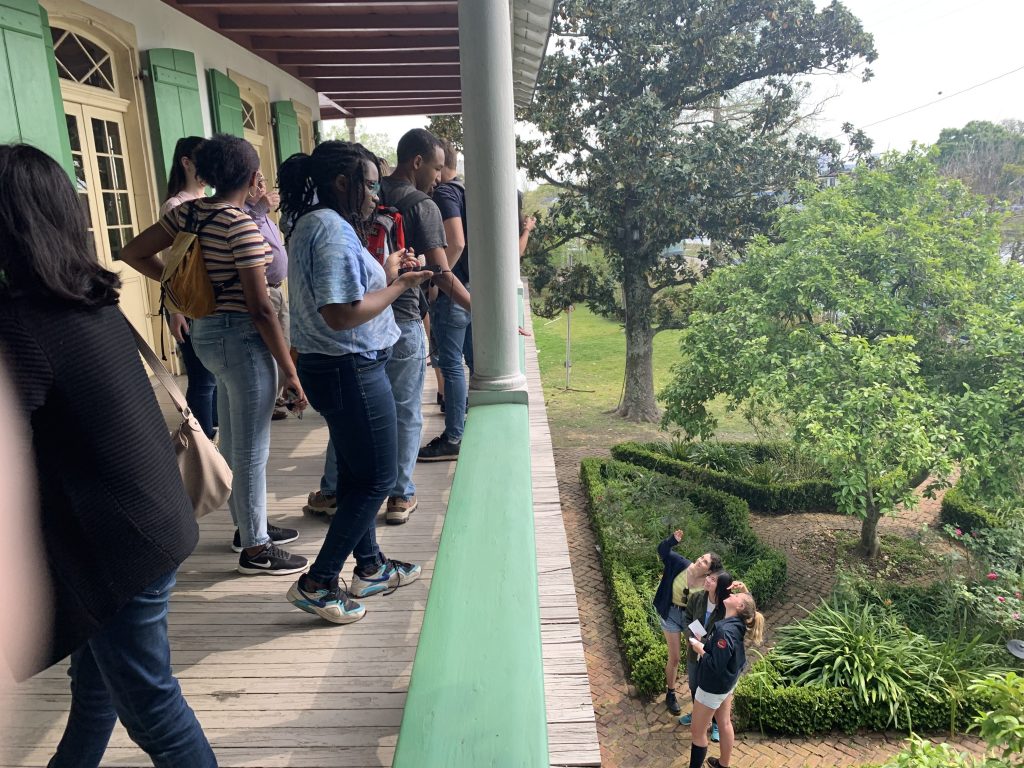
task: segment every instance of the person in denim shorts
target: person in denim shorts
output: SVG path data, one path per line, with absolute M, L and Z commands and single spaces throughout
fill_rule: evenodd
M 689 622 L 685 607 L 691 591 L 701 588 L 704 577 L 712 570 L 720 570 L 722 566 L 721 559 L 717 554 L 709 552 L 702 555 L 695 561 L 691 561 L 672 550 L 683 539 L 683 530 L 677 530 L 658 545 L 658 554 L 664 565 L 662 577 L 653 601 L 668 647 L 668 661 L 666 665 L 666 705 L 671 713 L 678 716 L 682 711 L 675 694 L 675 688 L 681 653 L 680 637 Z

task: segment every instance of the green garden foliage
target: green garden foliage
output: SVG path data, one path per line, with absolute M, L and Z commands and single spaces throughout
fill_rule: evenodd
M 672 444 L 627 442 L 611 448 L 614 458 L 691 482 L 715 488 L 743 499 L 756 511 L 774 515 L 808 512 L 836 513 L 836 487 L 825 478 L 795 480 L 752 476 L 758 467 L 767 467 L 769 460 L 780 455 L 791 455 L 793 447 L 777 443 L 729 443 L 725 442 L 682 444 L 693 451 L 702 446 L 705 454 L 690 458 L 671 455 L 684 449 Z M 709 445 L 719 452 L 720 457 L 708 457 Z
M 987 528 L 1000 527 L 1001 521 L 992 512 L 981 505 L 971 500 L 964 491 L 955 487 L 946 492 L 941 503 L 940 520 L 944 523 L 959 528 L 968 533 Z
M 631 680 L 641 695 L 652 695 L 663 689 L 666 649 L 651 602 L 662 567 L 656 555 L 656 547 L 677 524 L 689 533 L 683 543 L 719 551 L 727 567 L 746 583 L 760 605 L 768 604 L 780 594 L 786 583 L 787 560 L 782 553 L 763 544 L 750 527 L 747 503 L 721 491 L 689 483 L 622 462 L 588 459 L 581 463 L 581 479 L 600 546 L 602 566 L 611 594 L 612 606 Z

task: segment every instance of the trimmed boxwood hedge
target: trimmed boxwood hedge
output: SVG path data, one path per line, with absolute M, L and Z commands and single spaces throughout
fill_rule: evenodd
M 653 621 L 652 590 L 647 592 L 631 577 L 623 566 L 607 556 L 609 538 L 616 535 L 617 531 L 606 529 L 598 511 L 605 498 L 607 467 L 618 465 L 627 470 L 629 466 L 620 462 L 586 458 L 581 464 L 580 476 L 601 550 L 601 563 L 611 594 L 612 607 L 631 680 L 641 695 L 652 695 L 661 691 L 664 684 L 664 669 L 667 659 L 665 644 Z M 752 565 L 740 574 L 759 604 L 766 605 L 781 594 L 787 578 L 787 560 L 783 554 L 760 541 L 749 524 L 749 509 L 743 500 L 724 492 L 675 479 L 679 493 L 708 515 L 714 532 L 729 541 L 736 552 L 752 560 Z
M 856 707 L 849 689 L 821 686 L 790 686 L 782 684 L 770 654 L 755 664 L 740 680 L 735 690 L 733 716 L 737 730 L 756 729 L 766 732 L 804 736 L 838 730 L 853 732 L 861 728 L 876 730 L 891 730 L 888 709 L 883 705 L 867 708 Z M 903 724 L 902 730 L 920 732 L 958 730 L 965 730 L 977 712 L 969 697 L 955 691 L 949 691 L 945 697 L 937 701 L 926 699 L 915 700 L 910 703 L 909 722 Z
M 784 483 L 768 485 L 756 482 L 724 472 L 707 468 L 669 456 L 657 444 L 626 442 L 611 448 L 614 459 L 634 464 L 674 477 L 715 488 L 743 499 L 758 512 L 776 515 L 804 512 L 837 513 L 835 500 L 836 488 L 832 483 L 820 480 Z M 779 449 L 783 445 L 756 443 L 721 443 L 725 448 L 747 452 L 754 461 L 763 461 L 772 450 Z
M 941 503 L 940 512 L 940 520 L 944 523 L 958 527 L 967 532 L 972 532 L 985 528 L 997 528 L 1001 526 L 1000 521 L 990 512 L 980 505 L 967 498 L 966 494 L 959 489 L 955 487 L 947 491 Z

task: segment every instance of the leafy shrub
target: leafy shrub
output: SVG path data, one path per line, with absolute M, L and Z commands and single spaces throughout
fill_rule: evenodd
M 646 443 L 627 443 L 612 447 L 612 456 L 616 459 L 638 465 L 674 477 L 720 490 L 745 500 L 753 508 L 766 514 L 788 514 L 796 512 L 836 512 L 835 488 L 827 479 L 777 480 L 792 472 L 792 467 L 800 463 L 799 459 L 791 459 L 789 469 L 784 471 L 778 461 L 772 466 L 771 457 L 790 455 L 779 444 L 699 443 L 683 450 L 682 444 Z
M 932 642 L 923 636 L 909 631 L 895 616 L 867 603 L 857 606 L 822 604 L 802 620 L 779 630 L 773 658 L 784 679 L 796 686 L 820 686 L 847 689 L 852 693 L 854 705 L 871 720 L 877 720 L 879 711 L 885 714 L 878 727 L 906 727 L 914 725 L 911 715 L 911 702 L 940 701 L 936 689 L 945 686 L 941 674 L 941 659 Z
M 1001 522 L 997 516 L 982 506 L 970 500 L 964 492 L 955 487 L 948 490 L 943 498 L 940 508 L 940 520 L 944 523 L 970 533 L 976 532 L 986 528 L 995 528 L 1000 526 Z
M 718 544 L 726 566 L 744 581 L 760 604 L 768 604 L 781 593 L 786 581 L 787 562 L 783 554 L 763 544 L 751 530 L 746 503 L 726 493 L 659 475 L 622 462 L 587 459 L 581 463 L 581 480 L 600 547 L 602 567 L 611 593 L 612 607 L 631 680 L 641 695 L 652 695 L 662 689 L 667 654 L 651 601 L 662 568 L 655 549 L 675 524 L 692 525 L 706 537 L 710 535 Z M 686 516 L 676 517 L 681 509 Z

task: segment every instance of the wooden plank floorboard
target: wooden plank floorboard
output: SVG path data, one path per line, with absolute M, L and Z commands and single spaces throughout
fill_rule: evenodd
M 415 477 L 419 507 L 405 526 L 388 526 L 378 517 L 378 540 L 387 555 L 420 563 L 425 568 L 420 581 L 386 597 L 370 598 L 364 620 L 344 627 L 331 626 L 290 606 L 284 597 L 292 578 L 244 577 L 234 570 L 238 556 L 228 547 L 235 530 L 226 509 L 202 519 L 200 544 L 179 571 L 168 620 L 174 670 L 224 768 L 378 768 L 391 765 L 455 466 L 451 461 L 418 465 Z M 532 337 L 527 339 L 534 501 L 551 766 L 594 766 L 600 759 L 568 554 Z M 268 515 L 273 523 L 298 529 L 300 538 L 285 548 L 312 559 L 318 551 L 330 521 L 301 513 L 308 492 L 318 486 L 327 438 L 326 424 L 316 413 L 273 423 L 268 475 Z M 45 671 L 0 700 L 11 715 L 0 746 L 0 768 L 45 766 L 62 732 L 70 703 L 66 662 Z M 118 724 L 102 765 L 122 768 L 152 765 Z M 444 430 L 443 418 L 436 407 L 434 377 L 429 370 L 423 395 L 424 443 Z M 162 397 L 165 414 L 172 418 L 170 404 Z M 351 579 L 351 562 L 342 576 Z

